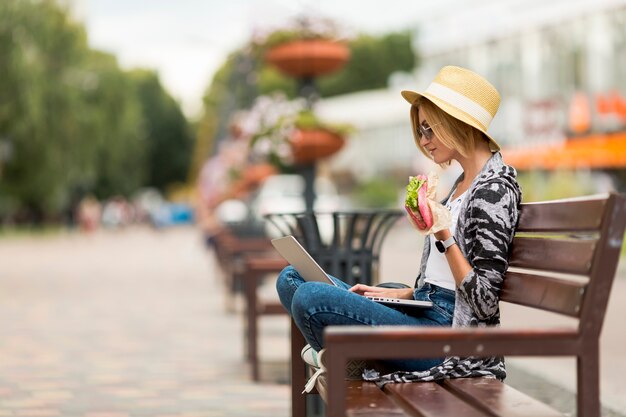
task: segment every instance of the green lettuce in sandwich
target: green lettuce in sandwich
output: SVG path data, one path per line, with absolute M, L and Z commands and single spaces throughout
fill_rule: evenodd
M 427 230 L 431 228 L 433 224 L 433 216 L 430 208 L 428 204 L 427 194 L 428 186 L 428 180 L 425 175 L 409 176 L 409 183 L 406 188 L 405 209 L 416 225 L 422 230 Z

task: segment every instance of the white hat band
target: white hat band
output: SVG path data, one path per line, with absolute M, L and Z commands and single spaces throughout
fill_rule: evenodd
M 425 93 L 440 99 L 456 107 L 473 117 L 484 126 L 485 131 L 494 117 L 483 107 L 479 104 L 465 96 L 439 83 L 432 82 L 426 90 Z

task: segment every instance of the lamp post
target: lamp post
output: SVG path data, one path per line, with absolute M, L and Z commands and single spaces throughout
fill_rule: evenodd
M 315 192 L 316 164 L 314 161 L 306 164 L 300 165 L 297 169 L 298 174 L 301 175 L 304 180 L 305 187 L 303 195 L 305 203 L 305 208 L 307 212 L 313 212 L 314 205 L 316 196 Z M 304 76 L 298 80 L 298 90 L 299 96 L 304 98 L 307 109 L 312 110 L 315 102 L 319 97 L 319 95 L 315 81 L 314 76 Z

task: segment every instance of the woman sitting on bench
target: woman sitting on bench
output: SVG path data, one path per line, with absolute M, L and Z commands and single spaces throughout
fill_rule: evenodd
M 393 288 L 375 287 L 358 284 L 352 287 L 335 278 L 336 286 L 315 282 L 305 282 L 293 267 L 287 266 L 278 277 L 277 288 L 280 299 L 309 344 L 303 351 L 303 360 L 319 368 L 318 353 L 324 348 L 323 329 L 331 325 L 350 325 L 473 326 L 491 326 L 499 324 L 499 293 L 508 264 L 508 256 L 519 214 L 521 195 L 514 168 L 504 164 L 498 143 L 487 134 L 487 129 L 499 106 L 500 96 L 496 89 L 478 74 L 463 68 L 447 66 L 441 70 L 425 92 L 402 91 L 402 95 L 410 104 L 411 123 L 417 147 L 438 165 L 450 165 L 453 160 L 461 165 L 463 172 L 443 202 L 451 215 L 451 226 L 426 237 L 420 272 L 414 288 Z M 377 371 L 364 372 L 365 379 L 392 382 L 425 381 L 455 377 L 490 376 L 504 380 L 505 372 L 503 358 L 451 358 L 402 360 L 385 363 L 386 376 Z M 363 295 L 432 301 L 432 308 L 398 309 L 371 301 Z M 416 228 L 422 220 L 418 211 L 408 210 L 408 218 Z

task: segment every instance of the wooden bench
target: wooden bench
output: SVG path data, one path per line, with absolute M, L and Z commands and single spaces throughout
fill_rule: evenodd
M 523 204 L 519 226 L 513 243 L 510 264 L 500 296 L 500 300 L 578 318 L 578 326 L 558 329 L 442 328 L 339 326 L 327 328 L 325 334 L 327 376 L 318 380 L 317 389 L 327 403 L 327 416 L 470 416 L 562 416 L 557 411 L 497 380 L 482 378 L 472 378 L 420 383 L 388 384 L 381 390 L 373 383 L 362 381 L 345 381 L 344 371 L 347 361 L 353 359 L 403 359 L 415 357 L 417 352 L 422 357 L 461 356 L 575 356 L 577 360 L 577 408 L 579 417 L 600 416 L 599 340 L 606 308 L 622 245 L 626 218 L 626 197 L 617 193 L 578 199 Z M 306 414 L 305 396 L 300 394 L 307 372 L 298 354 L 305 341 L 292 324 L 292 416 L 302 416 Z
M 249 236 L 236 234 L 236 232 L 225 227 L 222 231 L 215 236 L 215 253 L 221 272 L 225 293 L 226 310 L 232 312 L 235 310 L 234 305 L 234 297 L 236 293 L 244 290 L 243 277 L 246 272 L 244 261 L 245 256 L 255 253 L 261 253 L 273 251 L 270 240 L 264 236 L 253 235 Z
M 244 334 L 246 349 L 246 356 L 250 365 L 251 375 L 254 382 L 259 381 L 260 377 L 258 351 L 258 323 L 260 316 L 267 315 L 285 315 L 287 312 L 278 300 L 274 301 L 261 300 L 257 291 L 263 278 L 270 274 L 276 275 L 289 264 L 274 251 L 267 253 L 259 253 L 249 254 L 244 257 L 243 265 L 242 279 L 244 287 L 245 303 L 245 319 Z
M 286 310 L 282 306 L 279 301 L 263 301 L 259 298 L 257 290 L 265 276 L 269 274 L 277 275 L 288 263 L 275 251 L 268 237 L 255 235 L 251 236 L 241 236 L 225 228 L 215 239 L 216 257 L 222 271 L 226 293 L 226 311 L 234 311 L 234 296 L 237 291 L 242 291 L 244 298 L 243 316 L 244 320 L 244 331 L 243 335 L 245 352 L 244 356 L 250 365 L 251 379 L 258 382 L 260 378 L 258 352 L 259 318 L 264 315 L 286 314 Z

